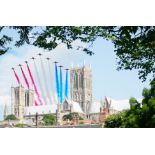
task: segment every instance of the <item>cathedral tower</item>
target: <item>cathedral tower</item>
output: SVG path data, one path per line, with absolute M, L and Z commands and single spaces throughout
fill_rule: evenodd
M 76 67 L 71 69 L 70 72 L 70 86 L 71 96 L 71 100 L 72 100 L 79 103 L 85 113 L 87 113 L 89 107 L 92 102 L 92 74 L 91 67 L 84 66 L 82 67 Z
M 27 90 L 23 87 L 21 86 L 17 87 L 12 87 L 11 90 L 11 94 L 12 110 L 12 114 L 14 114 L 18 119 L 22 120 L 24 116 L 24 107 L 29 106 L 33 106 L 34 102 L 34 92 L 31 90 Z

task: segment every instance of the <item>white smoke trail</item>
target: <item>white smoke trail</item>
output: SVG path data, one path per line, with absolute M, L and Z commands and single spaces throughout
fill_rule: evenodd
M 40 88 L 43 99 L 46 105 L 48 103 L 47 99 L 46 99 L 44 91 L 42 86 L 41 81 L 37 67 L 35 61 L 34 62 L 34 66 L 37 77 L 37 78 Z
M 49 74 L 50 79 L 50 83 L 52 90 L 53 102 L 55 103 L 59 102 L 58 101 L 56 97 L 56 93 L 54 87 L 54 77 L 51 75 L 53 75 L 51 71 L 52 69 L 50 65 L 50 63 L 48 59 L 48 64 L 49 72 L 50 76 Z
M 49 92 L 48 86 L 47 79 L 44 67 L 41 57 L 40 55 L 40 59 L 42 71 L 45 85 L 46 89 L 47 96 L 50 102 L 51 105 L 52 103 L 52 99 Z

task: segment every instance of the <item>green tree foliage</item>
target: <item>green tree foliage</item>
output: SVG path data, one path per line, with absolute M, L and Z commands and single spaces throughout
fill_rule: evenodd
M 84 118 L 80 117 L 79 116 L 79 120 L 84 120 Z
M 142 93 L 143 97 L 142 103 L 139 103 L 135 98 L 131 98 L 130 101 L 130 109 L 128 110 L 126 110 L 120 113 L 109 116 L 105 122 L 105 127 L 116 127 L 137 128 L 148 128 L 155 127 L 155 79 L 153 79 L 151 83 L 150 82 L 151 88 L 149 89 L 144 88 Z
M 123 120 L 124 116 L 123 118 L 124 112 L 119 112 L 121 113 L 113 114 L 106 119 L 104 127 L 111 128 L 118 128 L 123 126 Z
M 56 123 L 56 117 L 54 115 L 50 114 L 46 114 L 42 117 L 44 118 L 42 119 L 45 125 L 55 125 Z
M 16 116 L 12 114 L 10 115 L 9 115 L 4 119 L 7 120 L 17 120 Z
M 155 59 L 155 27 L 151 26 L 110 26 L 82 26 L 78 27 L 72 26 L 52 26 L 38 27 L 24 26 L 26 27 L 18 26 L 14 26 L 8 27 L 0 26 L 0 54 L 4 54 L 6 52 L 10 49 L 11 42 L 13 42 L 15 46 L 19 47 L 25 44 L 33 45 L 37 47 L 49 50 L 55 49 L 58 45 L 62 43 L 66 44 L 67 48 L 71 49 L 76 47 L 73 47 L 73 42 L 78 40 L 89 45 L 86 47 L 77 46 L 76 49 L 81 50 L 92 56 L 93 52 L 91 48 L 95 40 L 100 37 L 101 38 L 112 41 L 114 45 L 116 54 L 118 59 L 118 70 L 123 69 L 129 70 L 134 69 L 138 69 L 139 79 L 146 80 L 147 75 L 151 73 L 154 74 L 155 72 L 155 63 L 154 65 Z M 12 31 L 16 31 L 18 35 L 11 36 L 6 33 L 6 29 L 10 29 Z
M 16 124 L 15 127 L 19 128 L 23 128 L 27 125 L 23 124 Z
M 73 119 L 73 115 L 70 113 L 71 114 L 67 114 L 63 116 L 63 119 L 64 121 L 69 120 L 71 121 Z
M 67 120 L 71 120 L 69 121 L 73 120 L 74 116 L 78 116 L 80 120 L 83 120 L 83 118 L 79 116 L 79 114 L 75 112 L 71 113 L 70 113 L 63 116 L 63 120 L 66 121 Z

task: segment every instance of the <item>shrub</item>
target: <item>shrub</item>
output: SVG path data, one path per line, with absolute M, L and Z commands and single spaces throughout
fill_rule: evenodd
M 12 114 L 10 115 L 9 115 L 4 119 L 7 120 L 17 120 L 16 116 Z
M 50 114 L 47 114 L 43 116 L 43 119 L 42 119 L 45 125 L 55 125 L 56 123 L 56 117 L 54 115 Z

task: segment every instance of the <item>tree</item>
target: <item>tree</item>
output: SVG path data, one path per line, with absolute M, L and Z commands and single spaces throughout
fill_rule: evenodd
M 66 121 L 67 120 L 71 120 L 69 121 L 73 120 L 73 116 L 70 112 L 70 114 L 67 114 L 63 116 L 63 120 Z
M 104 126 L 104 127 L 109 128 L 118 128 L 123 126 L 123 120 L 124 116 L 123 118 L 124 112 L 120 112 L 120 113 L 110 115 L 106 120 Z
M 78 40 L 89 45 L 86 47 L 76 47 L 76 49 L 81 50 L 91 55 L 94 54 L 91 48 L 95 40 L 100 37 L 101 38 L 112 41 L 114 45 L 116 54 L 118 59 L 118 70 L 123 69 L 127 70 L 138 69 L 139 79 L 146 80 L 147 75 L 151 73 L 154 74 L 155 72 L 155 27 L 151 26 L 110 26 L 82 26 L 78 27 L 72 26 L 54 26 L 52 27 L 48 26 L 44 27 L 20 26 L 12 26 L 8 27 L 0 26 L 0 32 L 2 35 L 0 38 L 0 54 L 4 54 L 6 52 L 10 49 L 11 42 L 13 42 L 15 46 L 19 47 L 25 44 L 34 45 L 34 46 L 48 50 L 52 50 L 56 48 L 59 44 L 64 43 L 67 47 L 69 49 L 75 48 L 73 46 L 73 42 Z M 10 29 L 17 32 L 18 37 L 10 36 L 5 33 L 5 29 Z M 20 40 L 16 40 L 17 37 Z
M 67 120 L 71 120 L 69 121 L 73 120 L 74 116 L 78 116 L 80 120 L 83 120 L 83 118 L 79 116 L 79 114 L 75 112 L 73 112 L 68 114 L 67 114 L 63 116 L 63 120 L 66 121 Z
M 143 97 L 143 99 L 141 103 L 138 102 L 135 98 L 131 98 L 130 101 L 130 109 L 126 110 L 121 113 L 109 116 L 105 122 L 105 127 L 125 127 L 129 128 L 133 127 L 138 128 L 148 128 L 155 127 L 155 79 L 153 79 L 151 83 L 150 82 L 151 88 L 149 89 L 144 88 L 142 93 Z
M 44 118 L 42 119 L 46 126 L 47 125 L 55 125 L 56 123 L 56 117 L 54 115 L 50 114 L 46 114 L 42 117 Z
M 16 116 L 12 114 L 8 115 L 5 119 L 6 120 L 17 120 Z

